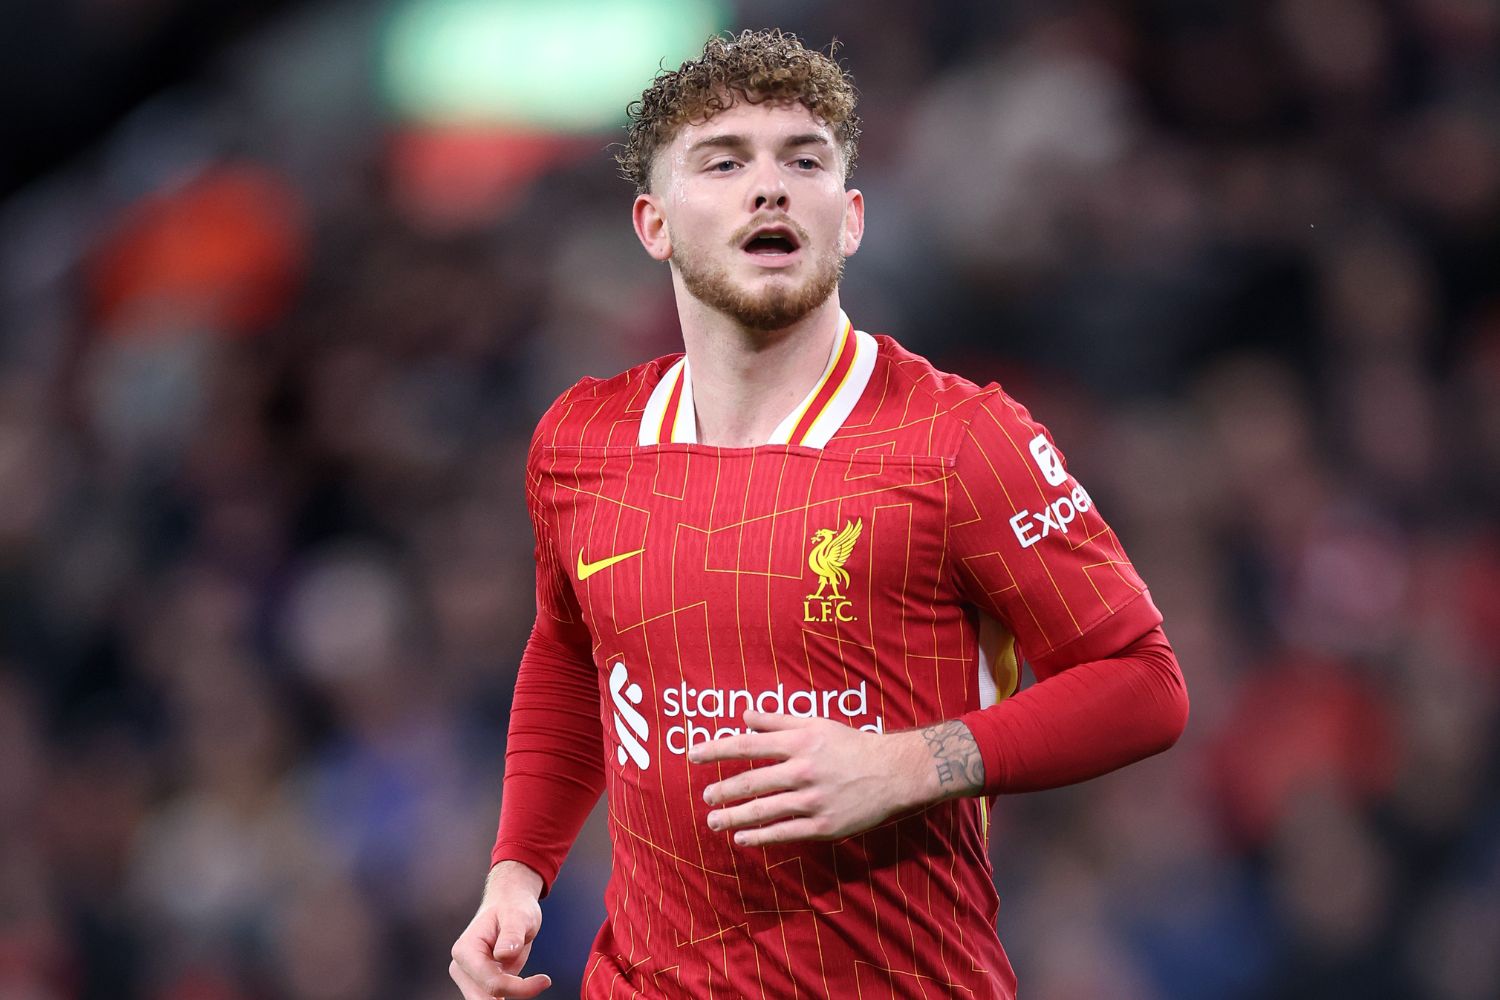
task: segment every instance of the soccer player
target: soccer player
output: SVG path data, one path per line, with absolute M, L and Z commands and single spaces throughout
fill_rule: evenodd
M 851 82 L 831 59 L 776 31 L 710 39 L 699 58 L 658 76 L 633 109 L 622 165 L 637 187 L 632 221 L 645 252 L 670 267 L 686 352 L 567 390 L 541 419 L 528 457 L 527 489 L 536 538 L 537 618 L 519 668 L 510 725 L 499 832 L 481 908 L 454 946 L 451 972 L 466 999 L 535 997 L 551 980 L 524 971 L 545 894 L 590 809 L 607 790 L 612 853 L 605 919 L 584 972 L 584 997 L 1014 997 L 1016 980 L 994 929 L 998 905 L 987 854 L 988 808 L 994 795 L 1081 782 L 1169 747 L 1181 732 L 1188 709 L 1183 681 L 1144 583 L 1044 428 L 998 386 L 979 387 L 853 325 L 840 308 L 839 276 L 863 234 L 864 197 L 846 186 L 858 132 Z M 1023 658 L 1037 682 L 1016 691 Z

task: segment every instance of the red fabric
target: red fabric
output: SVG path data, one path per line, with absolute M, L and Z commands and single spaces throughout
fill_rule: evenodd
M 819 392 L 809 403 L 805 411 L 787 439 L 790 443 L 797 444 L 803 443 L 811 428 L 828 403 L 836 394 L 853 365 L 856 353 L 854 334 L 846 329 L 840 333 L 843 338 L 838 355 Z
M 980 671 L 979 609 L 1004 626 L 1044 680 L 976 720 L 997 780 L 1015 784 L 1053 773 L 1095 774 L 1152 750 L 1182 712 L 1181 679 L 1159 633 L 1160 616 L 1115 538 L 1040 426 L 998 387 L 978 388 L 879 338 L 876 366 L 853 411 L 825 447 L 636 446 L 645 404 L 673 359 L 662 359 L 607 381 L 587 380 L 565 394 L 541 420 L 528 461 L 528 504 L 537 534 L 537 624 L 516 685 L 500 831 L 491 860 L 519 859 L 551 881 L 603 782 L 610 804 L 612 871 L 602 926 L 584 975 L 584 996 L 908 996 L 1014 998 L 1015 976 L 993 929 L 998 908 L 988 857 L 986 814 L 978 797 L 945 802 L 839 842 L 738 849 L 728 834 L 707 829 L 703 789 L 745 765 L 689 765 L 686 745 L 738 730 L 745 707 L 820 716 L 881 733 L 975 714 L 995 696 Z M 1127 719 L 1152 706 L 1157 685 L 1165 691 L 1153 738 L 1141 738 Z M 840 537 L 840 574 L 829 574 L 825 555 Z
M 1183 730 L 1189 709 L 1186 688 L 1175 657 L 1160 625 L 1113 656 L 1062 669 L 997 705 L 965 714 L 962 720 L 973 733 L 984 757 L 987 794 L 1041 790 L 1088 780 L 1171 747 Z
M 956 448 L 955 473 L 948 517 L 948 542 L 961 598 L 1003 622 L 1039 677 L 1063 667 L 1111 656 L 1163 620 L 1140 578 L 1086 489 L 1067 471 L 1065 457 L 1042 425 L 1020 403 L 993 385 L 972 399 Z
M 506 761 L 501 819 L 491 864 L 507 859 L 521 861 L 543 876 L 544 893 L 550 890 L 564 857 L 604 788 L 603 737 L 598 710 L 599 694 L 596 672 L 590 660 L 577 658 L 539 622 L 523 654 L 512 707 Z

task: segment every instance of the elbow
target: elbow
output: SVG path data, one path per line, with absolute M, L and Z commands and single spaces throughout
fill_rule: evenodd
M 1159 627 L 1134 648 L 1133 655 L 1137 672 L 1134 685 L 1140 712 L 1143 757 L 1166 751 L 1176 744 L 1186 729 L 1190 706 L 1185 680 L 1176 656 Z
M 1175 683 L 1171 689 L 1163 714 L 1161 735 L 1163 739 L 1161 750 L 1168 749 L 1177 743 L 1186 729 L 1190 711 L 1190 703 L 1185 683 L 1180 671 L 1174 665 Z
M 1174 746 L 1185 732 L 1190 712 L 1190 702 L 1184 677 L 1174 654 L 1168 648 L 1160 661 L 1154 664 L 1154 725 L 1155 748 L 1150 752 L 1155 753 L 1162 752 Z

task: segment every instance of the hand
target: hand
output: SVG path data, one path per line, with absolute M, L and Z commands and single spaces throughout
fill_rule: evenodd
M 949 797 L 936 773 L 928 738 L 918 731 L 876 735 L 829 720 L 749 711 L 743 716 L 746 727 L 756 730 L 707 742 L 689 750 L 689 762 L 702 763 L 731 760 L 772 760 L 778 763 L 752 769 L 707 786 L 703 797 L 708 804 L 721 807 L 708 812 L 708 825 L 715 830 L 735 829 L 734 843 L 750 846 L 806 840 L 837 840 L 874 827 L 896 812 Z
M 530 868 L 517 862 L 499 863 L 491 872 L 480 908 L 453 946 L 450 974 L 466 1000 L 525 1000 L 536 996 L 551 985 L 550 977 L 544 974 L 521 977 L 521 972 L 541 923 L 539 900 L 542 878 Z

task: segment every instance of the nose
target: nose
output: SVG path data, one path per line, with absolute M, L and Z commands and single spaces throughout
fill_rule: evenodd
M 768 167 L 764 166 L 756 172 L 751 191 L 751 211 L 756 212 L 767 210 L 785 211 L 788 209 L 789 195 L 781 174 L 774 166 Z
M 770 208 L 785 211 L 789 205 L 785 189 L 775 191 L 765 191 L 757 192 L 754 203 L 754 207 L 757 211 Z

